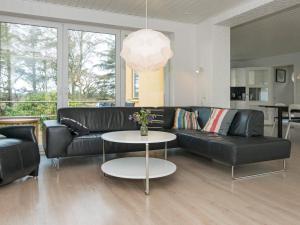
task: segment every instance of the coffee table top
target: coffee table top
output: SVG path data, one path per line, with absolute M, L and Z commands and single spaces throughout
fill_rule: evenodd
M 133 130 L 131 131 L 123 131 L 109 132 L 102 135 L 101 138 L 106 141 L 121 143 L 132 143 L 141 144 L 158 143 L 171 141 L 176 139 L 176 135 L 171 133 L 159 131 L 148 131 L 148 136 L 141 136 L 139 130 Z

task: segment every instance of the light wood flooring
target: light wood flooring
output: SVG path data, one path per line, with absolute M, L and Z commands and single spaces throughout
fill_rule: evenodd
M 167 177 L 150 181 L 150 196 L 145 196 L 143 181 L 126 180 L 103 176 L 99 166 L 100 158 L 78 158 L 62 160 L 59 171 L 52 167 L 50 161 L 43 156 L 40 168 L 40 175 L 38 179 L 26 178 L 0 188 L 0 225 L 7 225 L 142 225 L 146 224 L 161 225 L 169 224 L 174 225 L 204 224 L 237 225 L 253 224 L 258 225 L 295 225 L 300 224 L 300 134 L 293 130 L 292 158 L 287 161 L 288 173 L 272 175 L 238 181 L 232 181 L 229 167 L 180 150 L 170 151 L 169 160 L 175 163 L 179 169 L 174 175 Z M 242 175 L 276 169 L 281 166 L 281 161 L 275 161 L 245 166 L 238 168 L 238 174 Z M 158 151 L 151 154 L 155 157 L 162 157 L 162 152 Z

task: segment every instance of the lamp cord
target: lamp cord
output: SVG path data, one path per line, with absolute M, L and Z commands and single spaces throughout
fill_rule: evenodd
M 148 28 L 148 0 L 146 0 L 146 31 Z

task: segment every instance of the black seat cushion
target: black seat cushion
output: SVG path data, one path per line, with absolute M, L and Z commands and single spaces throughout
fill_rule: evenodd
M 0 185 L 4 185 L 24 176 L 30 174 L 34 171 L 38 169 L 40 158 L 37 144 L 31 141 L 17 139 L 11 138 L 1 138 L 0 141 Z
M 178 145 L 181 147 L 190 151 L 209 158 L 211 157 L 211 154 L 209 150 L 210 148 L 210 137 L 217 136 L 217 134 L 204 132 L 197 130 L 176 130 L 176 133 L 178 141 Z
M 260 136 L 256 137 L 225 136 L 216 134 L 199 131 L 181 130 L 177 132 L 179 146 L 200 155 L 215 159 L 232 165 L 237 165 L 271 160 L 289 158 L 290 154 L 290 143 L 288 140 L 277 138 Z
M 9 147 L 16 146 L 22 143 L 22 141 L 20 139 L 8 138 L 2 136 L 2 138 L 0 140 L 0 149 L 8 148 Z
M 291 146 L 289 141 L 284 139 L 277 138 L 271 137 L 265 137 L 261 136 L 257 137 L 243 137 L 223 136 L 219 136 L 211 140 L 211 153 L 214 159 L 222 161 L 227 163 L 231 165 L 239 165 L 243 164 L 259 162 L 272 160 L 289 158 Z
M 67 149 L 67 155 L 72 156 L 88 155 L 92 155 L 101 154 L 102 152 L 102 142 L 101 137 L 102 133 L 88 133 L 90 134 L 75 137 L 71 143 L 69 145 Z
M 95 133 L 89 133 L 91 134 L 75 137 L 69 145 L 67 149 L 67 155 L 70 156 L 91 155 L 95 155 L 102 154 L 103 149 L 103 145 L 102 141 L 101 136 L 104 132 L 99 132 Z M 119 153 L 133 151 L 145 151 L 145 144 L 132 144 L 120 143 L 116 143 L 105 141 L 105 153 Z M 149 145 L 149 150 L 158 149 L 164 149 L 164 143 L 153 143 Z M 168 148 L 178 147 L 176 138 L 175 140 L 168 142 Z M 168 132 L 176 132 L 173 130 L 161 130 Z

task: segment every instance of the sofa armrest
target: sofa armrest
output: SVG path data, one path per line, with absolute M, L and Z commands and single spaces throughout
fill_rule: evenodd
M 66 151 L 68 146 L 72 141 L 73 138 L 71 133 L 68 128 L 64 125 L 60 124 L 58 121 L 54 120 L 48 120 L 43 122 L 43 146 L 47 157 L 50 158 L 55 158 L 62 157 L 67 155 Z
M 8 138 L 13 138 L 30 141 L 37 143 L 37 142 L 34 131 L 35 131 L 35 127 L 33 126 L 7 126 L 9 127 L 4 127 L 0 128 L 0 134 L 3 135 Z

